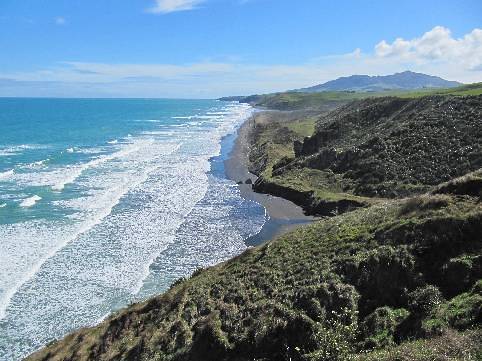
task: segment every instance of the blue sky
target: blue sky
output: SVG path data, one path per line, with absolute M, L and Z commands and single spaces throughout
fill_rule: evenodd
M 231 94 L 246 94 L 276 91 L 312 85 L 341 76 L 356 74 L 386 74 L 410 69 L 465 82 L 482 81 L 482 0 L 434 1 L 394 1 L 252 0 L 0 0 L 0 96 L 161 97 L 214 97 Z

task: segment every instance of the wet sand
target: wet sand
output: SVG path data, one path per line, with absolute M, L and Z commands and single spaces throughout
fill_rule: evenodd
M 247 239 L 245 243 L 249 246 L 258 245 L 284 233 L 311 222 L 317 218 L 310 216 L 306 216 L 301 208 L 292 202 L 282 198 L 254 192 L 251 185 L 245 183 L 249 178 L 254 183 L 258 177 L 248 171 L 249 134 L 254 124 L 254 118 L 266 120 L 266 117 L 274 116 L 268 112 L 258 112 L 249 119 L 239 128 L 236 140 L 228 159 L 224 163 L 227 177 L 237 182 L 242 182 L 239 186 L 241 194 L 244 198 L 261 204 L 266 210 L 269 218 L 259 233 Z

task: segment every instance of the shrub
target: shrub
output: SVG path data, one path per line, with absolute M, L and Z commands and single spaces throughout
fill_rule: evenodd
M 221 323 L 218 312 L 212 312 L 206 317 L 197 322 L 194 328 L 193 343 L 192 341 L 191 352 L 195 359 L 203 360 L 211 358 L 214 359 L 223 359 L 228 353 L 231 347 L 224 333 L 221 329 Z
M 463 330 L 473 326 L 482 324 L 482 280 L 479 280 L 472 288 L 469 292 L 460 294 L 441 306 L 439 312 L 439 317 L 446 319 L 451 326 Z
M 382 305 L 394 307 L 404 307 L 406 304 L 407 290 L 415 288 L 418 283 L 418 276 L 415 270 L 416 260 L 405 247 L 382 246 L 366 253 L 359 264 L 356 273 L 351 276 L 357 286 L 357 290 L 361 293 L 363 307 L 360 307 L 360 311 L 365 315 L 371 312 L 376 308 Z
M 450 197 L 442 195 L 433 196 L 424 195 L 413 197 L 408 199 L 400 209 L 399 214 L 404 215 L 414 212 L 442 208 L 448 206 Z
M 468 290 L 475 280 L 482 277 L 482 255 L 473 256 L 463 255 L 463 256 L 452 258 L 442 266 L 442 273 L 443 277 L 441 281 L 448 295 L 453 296 Z
M 436 307 L 441 304 L 443 298 L 441 293 L 438 288 L 432 285 L 426 285 L 428 286 L 420 287 L 413 291 L 409 295 L 409 308 L 413 313 L 421 315 L 427 315 Z
M 394 344 L 394 334 L 397 326 L 408 316 L 409 312 L 404 309 L 400 309 L 394 310 L 387 306 L 378 308 L 364 319 L 360 326 L 363 341 L 361 347 L 367 349 L 379 348 L 392 345 Z
M 353 359 L 355 341 L 358 334 L 357 313 L 345 308 L 338 313 L 333 311 L 327 324 L 318 332 L 317 336 L 320 346 L 315 352 L 305 355 L 303 359 L 305 361 L 344 361 Z

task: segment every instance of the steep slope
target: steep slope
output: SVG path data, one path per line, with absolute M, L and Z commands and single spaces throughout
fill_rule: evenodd
M 295 191 L 303 192 L 306 197 L 290 198 L 304 206 L 309 213 L 319 213 L 323 211 L 318 205 L 323 201 L 323 193 L 347 196 L 387 198 L 400 197 L 422 193 L 440 183 L 482 167 L 482 97 L 427 96 L 419 98 L 372 98 L 350 103 L 320 117 L 317 122 L 315 134 L 301 142 L 294 142 L 295 157 L 286 158 L 273 165 L 269 173 L 263 173 L 254 186 L 259 191 L 288 197 Z
M 311 87 L 295 90 L 298 92 L 306 92 L 310 93 L 314 92 L 331 91 L 373 91 L 396 90 L 409 90 L 427 88 L 449 88 L 461 85 L 461 83 L 454 81 L 448 81 L 439 77 L 408 71 L 397 73 L 391 75 L 381 76 L 355 75 L 344 77 Z
M 423 350 L 427 342 L 437 343 L 440 337 L 452 346 L 451 353 L 465 360 L 476 360 L 482 355 L 479 341 L 482 316 L 482 207 L 479 196 L 482 186 L 482 170 L 462 179 L 440 186 L 434 193 L 403 200 L 389 200 L 370 207 L 323 220 L 257 248 L 251 249 L 231 261 L 196 273 L 189 280 L 178 280 L 167 293 L 120 311 L 95 328 L 80 330 L 31 356 L 28 360 L 282 360 L 345 360 L 355 357 L 362 359 L 369 357 L 363 350 L 386 349 L 401 344 L 404 348 L 393 348 L 393 354 L 412 355 L 411 360 L 425 360 Z M 428 341 L 404 343 L 415 338 Z M 407 359 L 383 356 L 386 360 Z M 376 353 L 373 359 L 382 359 L 382 354 Z

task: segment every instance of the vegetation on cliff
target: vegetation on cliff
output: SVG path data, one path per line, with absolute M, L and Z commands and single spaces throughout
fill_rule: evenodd
M 481 96 L 459 97 L 441 95 L 437 96 L 400 98 L 388 97 L 358 100 L 329 112 L 322 106 L 299 112 L 275 112 L 259 114 L 254 120 L 250 156 L 250 169 L 260 176 L 253 187 L 257 190 L 283 196 L 304 206 L 307 212 L 329 216 L 256 248 L 252 248 L 228 262 L 196 272 L 188 279 L 180 279 L 165 293 L 117 312 L 98 326 L 79 330 L 30 356 L 28 360 L 161 360 L 165 361 L 284 360 L 303 361 L 342 360 L 424 360 L 482 360 L 482 231 Z
M 425 192 L 440 183 L 478 169 L 482 166 L 482 95 L 467 97 L 443 96 L 429 96 L 417 98 L 402 98 L 394 97 L 372 98 L 353 102 L 317 116 L 315 133 L 301 141 L 297 138 L 283 143 L 285 156 L 281 157 L 271 154 L 273 134 L 281 133 L 286 126 L 275 121 L 267 125 L 260 124 L 253 132 L 251 158 L 254 165 L 251 169 L 260 176 L 255 185 L 256 190 L 286 197 L 303 206 L 308 213 L 327 215 L 355 207 L 370 204 L 381 198 L 405 197 Z M 312 117 L 297 122 L 304 124 L 313 121 Z
M 233 100 L 252 104 L 253 106 L 271 109 L 282 110 L 295 110 L 302 109 L 323 110 L 325 111 L 354 100 L 391 96 L 406 98 L 413 98 L 431 95 L 473 96 L 482 94 L 482 83 L 474 83 L 453 88 L 441 89 L 430 88 L 413 90 L 391 90 L 372 92 L 338 91 L 326 91 L 315 93 L 285 92 L 270 94 L 244 96 L 226 97 L 220 99 L 229 101 Z
M 189 279 L 178 281 L 164 294 L 121 311 L 94 328 L 81 330 L 31 356 L 29 360 L 312 360 L 380 359 L 391 360 L 407 359 L 398 355 L 409 355 L 411 360 L 431 360 L 430 354 L 449 347 L 454 360 L 477 360 L 481 357 L 479 328 L 482 320 L 482 207 L 479 196 L 473 196 L 475 186 L 479 193 L 482 188 L 481 171 L 441 187 L 432 193 L 401 200 L 387 200 L 366 208 L 325 219 L 253 249 L 226 263 L 197 272 Z

